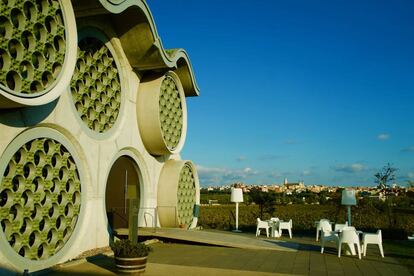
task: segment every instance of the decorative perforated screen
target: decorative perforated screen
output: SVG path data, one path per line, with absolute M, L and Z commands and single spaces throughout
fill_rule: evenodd
M 37 96 L 50 87 L 58 77 L 65 59 L 66 42 L 65 37 L 65 28 L 60 1 L 56 0 L 2 0 L 0 3 L 0 87 L 8 88 L 11 93 L 22 96 L 23 95 Z
M 121 89 L 120 80 L 117 67 L 111 52 L 101 40 L 92 37 L 88 37 L 81 40 L 78 44 L 78 57 L 74 74 L 71 83 L 71 90 L 72 98 L 79 115 L 84 123 L 92 130 L 99 133 L 105 132 L 113 126 L 118 116 L 121 103 Z
M 19 255 L 32 260 L 46 259 L 60 250 L 69 239 L 75 227 L 79 215 L 81 200 L 81 185 L 77 167 L 71 153 L 60 143 L 50 138 L 39 138 L 28 142 L 17 150 L 5 168 L 0 186 L 0 214 L 1 228 L 10 245 Z
M 194 206 L 196 202 L 196 197 L 195 182 L 193 173 L 192 169 L 190 165 L 186 163 L 180 171 L 180 175 L 177 192 L 177 206 L 178 222 L 179 224 L 188 225 L 190 224 L 193 218 L 193 212 Z
M 182 132 L 183 124 L 183 113 L 180 95 L 175 81 L 172 77 L 167 75 L 164 79 L 161 85 L 159 100 L 160 112 L 160 118 L 162 133 L 165 142 L 167 146 L 170 150 L 174 150 L 177 146 L 180 140 Z

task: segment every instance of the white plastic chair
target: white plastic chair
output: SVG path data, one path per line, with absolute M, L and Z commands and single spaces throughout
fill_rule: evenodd
M 270 227 L 268 222 L 267 221 L 263 221 L 259 219 L 261 218 L 257 218 L 257 224 L 256 237 L 260 235 L 260 230 L 265 228 L 267 237 L 269 237 L 269 229 Z
M 359 238 L 357 233 L 354 227 L 343 227 L 342 231 L 339 236 L 338 255 L 339 258 L 341 254 L 341 251 L 342 243 L 347 243 L 350 247 L 352 246 L 355 248 L 354 246 L 356 245 L 359 259 L 361 259 L 361 251 Z M 352 249 L 351 247 L 351 251 L 352 253 Z
M 319 239 L 319 234 L 321 231 L 321 224 L 323 221 L 327 221 L 329 224 L 330 226 L 330 221 L 327 219 L 321 219 L 320 221 L 316 223 L 316 241 L 320 240 Z M 332 231 L 332 230 L 333 229 L 329 230 Z
M 282 231 L 283 229 L 288 230 L 290 238 L 292 239 L 292 219 L 288 220 L 290 221 L 279 221 L 279 232 L 280 236 L 282 235 Z
M 383 248 L 382 243 L 382 234 L 381 230 L 379 230 L 375 233 L 363 233 L 362 244 L 363 242 L 363 255 L 365 258 L 366 254 L 367 244 L 377 244 L 379 248 L 381 256 L 384 258 Z
M 326 224 L 326 228 L 321 227 L 321 253 L 322 255 L 324 251 L 324 247 L 326 242 L 333 242 L 335 243 L 336 247 L 338 247 L 339 239 L 338 234 L 333 231 L 331 231 L 332 229 L 331 225 L 328 221 L 329 228 Z
M 347 227 L 348 226 L 348 222 L 345 222 L 345 224 L 335 224 L 334 232 L 335 230 L 335 232 L 339 232 L 343 230 L 343 228 Z
M 353 226 L 346 226 L 342 228 L 342 232 L 344 230 L 351 230 L 356 231 L 356 228 Z

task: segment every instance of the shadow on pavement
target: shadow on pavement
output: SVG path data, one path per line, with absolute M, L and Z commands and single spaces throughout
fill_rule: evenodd
M 264 240 L 264 241 L 278 246 L 281 247 L 298 250 L 311 251 L 320 251 L 320 246 L 316 245 L 301 243 L 285 241 L 271 240 Z
M 87 262 L 91 263 L 102 268 L 112 272 L 115 273 L 120 273 L 118 272 L 117 272 L 114 261 L 114 258 L 103 254 L 98 254 L 98 255 L 86 258 Z
M 94 256 L 86 258 L 86 262 L 79 264 L 71 266 L 59 267 L 49 269 L 45 272 L 41 273 L 41 275 L 77 275 L 81 276 L 86 275 L 98 275 L 109 274 L 113 273 L 115 275 L 119 275 L 119 272 L 116 270 L 113 257 L 108 256 L 103 254 L 99 254 Z

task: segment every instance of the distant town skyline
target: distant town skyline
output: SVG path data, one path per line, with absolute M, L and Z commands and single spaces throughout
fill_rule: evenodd
M 340 186 L 374 186 L 374 174 L 389 162 L 398 169 L 396 183 L 403 185 L 408 180 L 414 180 L 414 16 L 414 1 L 282 1 L 266 0 L 255 2 L 245 0 L 211 1 L 178 1 L 171 5 L 159 0 L 151 9 L 165 48 L 185 47 L 190 56 L 201 91 L 200 98 L 187 98 L 187 107 L 190 113 L 186 145 L 181 157 L 193 160 L 197 165 L 202 186 L 223 185 L 239 181 L 249 184 L 268 184 L 281 182 L 286 177 L 291 181 L 303 180 L 308 184 Z

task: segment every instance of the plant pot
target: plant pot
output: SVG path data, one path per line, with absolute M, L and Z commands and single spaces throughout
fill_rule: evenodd
M 118 271 L 124 273 L 140 273 L 144 272 L 146 267 L 147 259 L 148 255 L 144 257 L 136 257 L 132 258 L 122 257 L 115 257 L 115 264 Z

